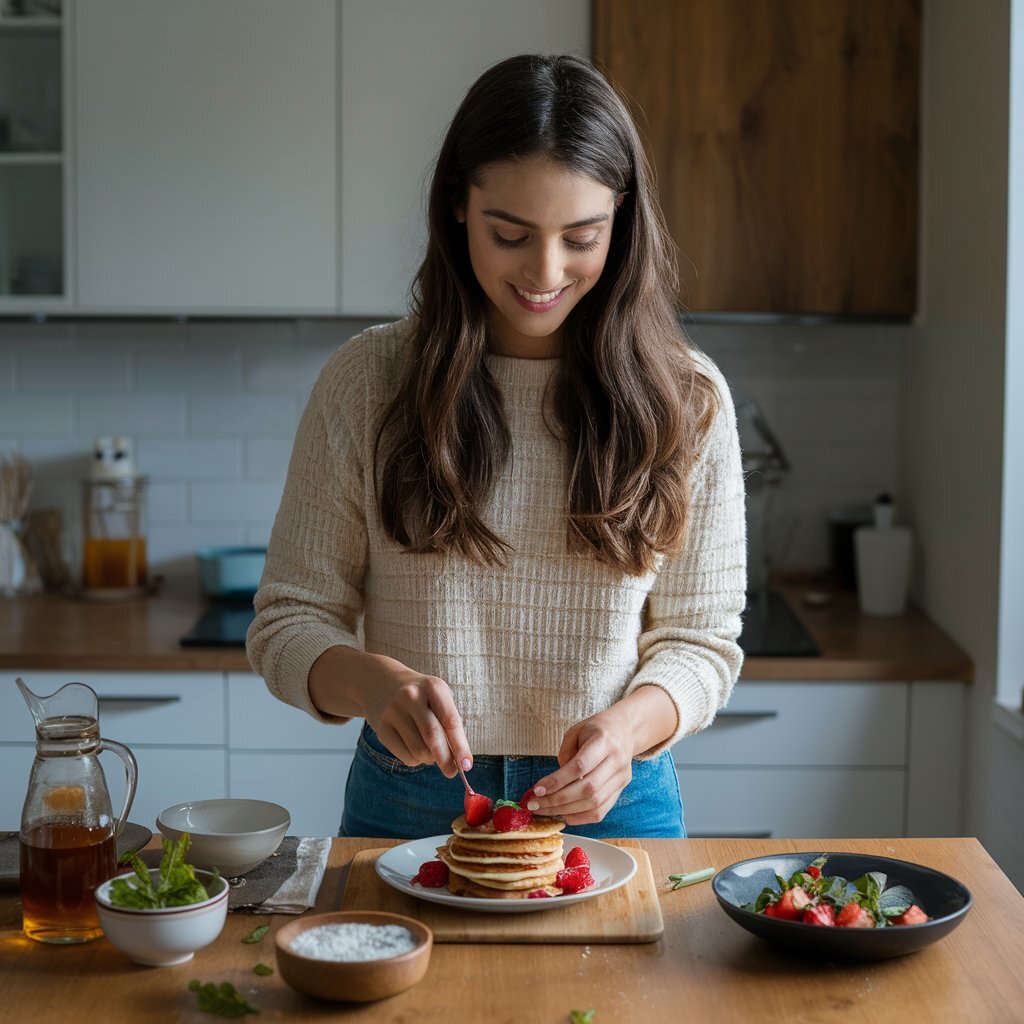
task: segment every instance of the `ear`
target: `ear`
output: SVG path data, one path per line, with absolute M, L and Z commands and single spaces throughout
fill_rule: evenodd
M 453 206 L 453 214 L 457 222 L 464 224 L 466 223 L 466 210 L 464 205 L 457 204 Z

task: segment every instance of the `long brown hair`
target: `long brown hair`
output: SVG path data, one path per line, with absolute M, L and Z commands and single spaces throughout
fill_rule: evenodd
M 488 302 L 472 271 L 465 229 L 454 216 L 487 164 L 539 154 L 607 186 L 623 199 L 614 217 L 610 249 L 602 276 L 567 317 L 559 368 L 553 379 L 551 430 L 564 442 L 567 461 L 567 538 L 570 551 L 593 553 L 600 561 L 633 576 L 652 570 L 657 556 L 681 546 L 687 523 L 689 472 L 718 404 L 713 385 L 696 367 L 677 318 L 675 252 L 656 199 L 652 176 L 636 127 L 619 95 L 593 66 L 578 57 L 522 55 L 494 65 L 470 88 L 452 121 L 439 154 L 429 194 L 427 252 L 412 287 L 414 325 L 408 369 L 381 422 L 376 445 L 377 500 L 386 533 L 414 552 L 457 551 L 481 565 L 501 564 L 509 545 L 482 520 L 480 510 L 509 454 L 511 443 L 500 392 L 484 361 L 489 339 Z

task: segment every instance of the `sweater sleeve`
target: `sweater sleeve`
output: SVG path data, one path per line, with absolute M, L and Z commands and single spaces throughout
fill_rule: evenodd
M 742 665 L 743 655 L 738 643 L 746 586 L 746 549 L 745 496 L 735 412 L 727 384 L 713 365 L 706 361 L 719 395 L 719 408 L 701 455 L 692 471 L 690 521 L 685 547 L 680 553 L 666 558 L 647 600 L 644 625 L 638 641 L 639 668 L 625 690 L 626 695 L 647 684 L 665 689 L 676 708 L 678 721 L 674 734 L 642 755 L 643 760 L 657 755 L 683 737 L 706 728 L 729 699 Z
M 363 581 L 367 558 L 367 534 L 364 505 L 364 439 L 367 388 L 364 350 L 357 342 L 349 342 L 327 363 L 316 384 L 298 427 L 281 502 L 269 541 L 265 570 L 254 602 L 256 614 L 245 639 L 251 667 L 263 677 L 271 694 L 324 722 L 343 723 L 349 719 L 322 715 L 312 702 L 308 690 L 308 673 L 318 657 L 333 645 L 360 646 L 359 627 L 363 604 Z

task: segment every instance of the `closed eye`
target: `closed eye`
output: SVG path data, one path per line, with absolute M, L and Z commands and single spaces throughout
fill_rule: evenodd
M 492 240 L 498 247 L 509 249 L 516 249 L 522 246 L 528 239 L 528 235 L 513 239 L 506 238 L 496 231 L 492 231 Z M 596 237 L 587 241 L 576 241 L 569 239 L 563 240 L 566 247 L 573 251 L 586 252 L 592 251 L 599 247 L 600 239 Z

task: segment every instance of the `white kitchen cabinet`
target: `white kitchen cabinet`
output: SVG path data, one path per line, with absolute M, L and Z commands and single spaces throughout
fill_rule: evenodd
M 336 308 L 336 0 L 304 0 L 300 6 L 263 0 L 90 0 L 73 5 L 76 143 L 77 307 L 84 312 L 141 313 L 333 313 Z
M 363 720 L 353 720 L 341 726 L 320 723 L 305 713 L 272 697 L 261 678 L 251 673 L 228 673 L 229 792 L 235 797 L 268 799 L 288 808 L 292 819 L 290 833 L 300 835 L 336 835 L 340 824 L 345 784 Z
M 173 672 L 65 672 L 14 670 L 6 672 L 0 689 L 0 764 L 4 779 L 13 780 L 0 794 L 0 829 L 17 829 L 35 748 L 33 719 L 13 679 L 20 674 L 31 691 L 46 697 L 67 682 L 78 681 L 93 687 L 99 698 L 100 735 L 128 745 L 138 761 L 137 792 L 128 818 L 155 831 L 155 818 L 165 807 L 181 801 L 227 797 L 226 693 L 223 673 Z M 121 759 L 106 751 L 100 755 L 115 815 L 123 802 L 124 776 Z
M 68 40 L 67 21 L 57 16 L 19 16 L 8 10 L 0 20 L 0 313 L 63 312 L 67 310 L 69 278 L 67 263 L 70 233 L 67 202 L 71 190 L 68 117 L 66 111 L 69 89 L 66 75 Z
M 399 315 L 406 311 L 409 284 L 422 256 L 426 191 L 436 155 L 451 116 L 466 90 L 486 67 L 517 53 L 574 51 L 583 56 L 590 54 L 591 8 L 590 0 L 522 0 L 514 5 L 498 0 L 341 0 L 338 29 L 339 81 L 338 129 L 340 141 L 340 312 L 352 316 Z
M 707 730 L 678 742 L 672 749 L 683 795 L 686 829 L 691 836 L 725 835 L 807 837 L 939 836 L 960 834 L 964 685 L 951 682 L 765 682 L 740 680 L 730 702 Z

